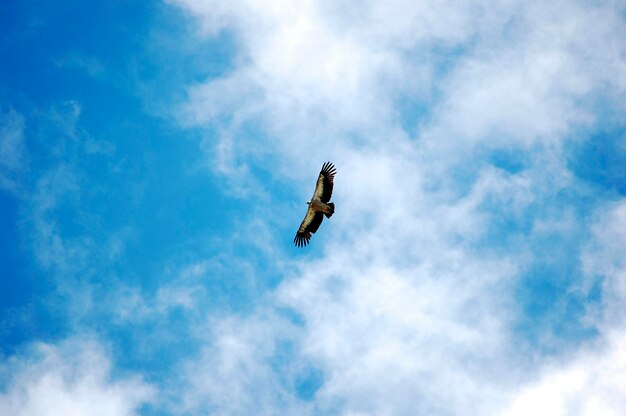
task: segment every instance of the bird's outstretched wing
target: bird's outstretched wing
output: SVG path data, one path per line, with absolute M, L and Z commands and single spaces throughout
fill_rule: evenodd
M 326 161 L 323 165 L 318 177 L 314 193 L 314 197 L 325 203 L 329 201 L 332 195 L 333 187 L 334 177 L 336 173 L 336 169 L 332 163 Z
M 308 244 L 312 234 L 316 232 L 322 222 L 324 216 L 323 213 L 313 211 L 313 209 L 309 208 L 298 230 L 294 239 L 294 244 L 299 247 L 303 247 Z

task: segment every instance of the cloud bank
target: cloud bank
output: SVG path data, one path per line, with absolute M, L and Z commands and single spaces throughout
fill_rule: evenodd
M 623 9 L 616 2 L 497 2 L 486 7 L 482 2 L 333 2 L 317 1 L 281 2 L 245 1 L 235 5 L 224 1 L 174 0 L 199 22 L 201 36 L 231 35 L 238 49 L 232 71 L 192 86 L 179 115 L 182 123 L 215 131 L 203 143 L 218 171 L 238 186 L 250 186 L 255 166 L 276 165 L 276 175 L 287 175 L 305 190 L 321 161 L 332 159 L 339 168 L 336 197 L 338 216 L 314 242 L 321 257 L 302 259 L 273 294 L 265 308 L 290 311 L 287 318 L 275 313 L 223 319 L 208 339 L 203 364 L 191 378 L 205 381 L 187 392 L 195 406 L 227 414 L 241 413 L 222 402 L 222 387 L 240 397 L 264 398 L 261 415 L 289 409 L 288 414 L 394 415 L 413 414 L 516 414 L 538 406 L 536 397 L 552 397 L 542 410 L 551 414 L 624 410 L 619 384 L 592 382 L 618 375 L 607 364 L 617 356 L 625 328 L 610 311 L 624 265 L 604 254 L 605 213 L 623 197 L 599 186 L 592 188 L 571 166 L 572 148 L 598 137 L 596 131 L 624 127 L 612 114 L 622 114 L 626 74 Z M 301 363 L 321 375 L 304 396 L 293 374 L 274 362 Z M 598 276 L 604 276 L 600 300 L 590 294 Z M 286 337 L 291 351 L 286 355 L 277 344 Z M 284 335 L 284 322 L 289 322 L 297 328 Z M 590 209 L 599 214 L 597 222 L 589 221 Z M 593 343 L 584 333 L 597 330 Z M 573 317 L 570 328 L 558 324 Z

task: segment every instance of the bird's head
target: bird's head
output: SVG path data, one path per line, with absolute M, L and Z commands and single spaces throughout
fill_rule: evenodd
M 305 203 L 308 205 L 310 205 L 311 202 L 309 201 Z

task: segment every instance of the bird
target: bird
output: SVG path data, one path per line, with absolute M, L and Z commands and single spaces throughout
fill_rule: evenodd
M 317 231 L 324 217 L 330 218 L 334 214 L 335 208 L 334 203 L 329 202 L 333 189 L 334 178 L 337 170 L 331 162 L 325 162 L 322 166 L 316 184 L 314 193 L 310 201 L 307 203 L 308 209 L 294 239 L 294 244 L 298 247 L 303 247 L 310 243 L 311 235 Z

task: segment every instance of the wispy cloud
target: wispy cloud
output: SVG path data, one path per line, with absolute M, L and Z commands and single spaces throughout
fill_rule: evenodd
M 602 290 L 602 297 L 603 307 L 601 311 L 590 309 L 589 318 L 607 332 L 617 331 L 626 331 L 626 319 L 624 319 L 624 302 L 626 298 L 626 287 L 624 278 L 626 277 L 626 260 L 623 255 L 623 248 L 626 243 L 626 197 L 615 202 L 611 202 L 598 208 L 595 213 L 595 220 L 591 228 L 592 236 L 582 254 L 583 267 L 587 278 L 582 289 L 590 292 L 595 285 L 599 284 Z
M 83 56 L 77 53 L 71 53 L 55 60 L 54 63 L 58 68 L 71 68 L 83 71 L 92 77 L 98 77 L 103 75 L 105 71 L 104 65 L 96 58 Z
M 602 414 L 609 415 L 621 414 L 626 408 L 624 383 L 625 361 L 623 352 L 626 345 L 624 338 L 626 333 L 622 330 L 618 332 L 609 332 L 599 345 L 584 349 L 569 361 L 557 363 L 547 366 L 540 378 L 536 381 L 522 388 L 512 399 L 510 405 L 501 413 L 506 416 L 525 415 L 530 413 L 538 415 L 569 415 L 573 414 L 589 416 Z
M 4 377 L 3 390 L 0 394 L 0 412 L 17 416 L 36 415 L 70 415 L 89 414 L 106 416 L 137 415 L 141 408 L 154 400 L 155 390 L 139 377 L 132 375 L 114 376 L 112 372 L 113 363 L 103 348 L 95 340 L 85 339 L 72 339 L 64 341 L 57 345 L 39 343 L 31 346 L 28 351 L 2 364 L 0 369 Z
M 307 414 L 306 407 L 292 395 L 295 375 L 303 369 L 294 364 L 283 365 L 284 359 L 289 357 L 294 327 L 286 320 L 269 312 L 259 312 L 257 316 L 252 318 L 232 316 L 215 317 L 208 322 L 207 346 L 203 349 L 198 359 L 187 363 L 183 368 L 183 387 L 171 400 L 172 412 L 199 414 L 209 411 L 217 411 L 227 414 L 247 414 L 272 415 L 278 410 L 287 414 Z
M 10 112 L 0 113 L 0 189 L 8 190 L 14 192 L 18 192 L 23 185 L 19 179 L 27 168 L 27 156 L 26 143 L 24 133 L 24 121 L 23 116 L 12 110 Z

